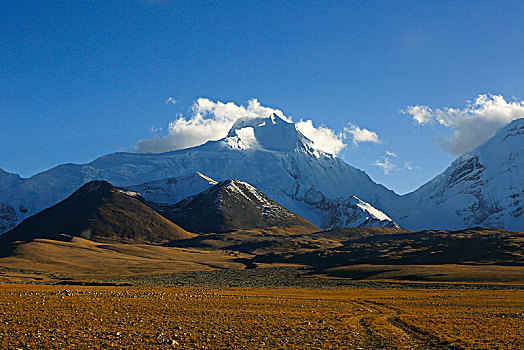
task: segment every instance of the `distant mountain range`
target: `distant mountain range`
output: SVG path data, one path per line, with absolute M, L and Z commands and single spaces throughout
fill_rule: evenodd
M 320 228 L 331 228 L 366 225 L 375 226 L 399 225 L 408 229 L 461 229 L 478 225 L 523 231 L 524 161 L 522 157 L 524 141 L 524 119 L 516 120 L 502 129 L 482 146 L 461 156 L 443 173 L 412 193 L 401 196 L 374 182 L 363 172 L 320 150 L 293 125 L 274 115 L 265 118 L 240 118 L 224 139 L 187 149 L 159 154 L 116 153 L 107 155 L 87 164 L 64 164 L 26 179 L 0 170 L 0 233 L 11 229 L 24 219 L 66 198 L 88 181 L 105 180 L 126 191 L 139 193 L 144 200 L 165 208 L 172 207 L 173 213 L 184 211 L 181 205 L 173 206 L 181 200 L 195 195 L 229 179 L 243 181 L 264 193 L 268 198 Z
M 354 196 L 338 207 L 341 218 L 352 224 L 366 217 L 359 227 L 323 230 L 271 200 L 258 190 L 245 182 L 229 179 L 218 183 L 173 205 L 159 205 L 142 197 L 138 192 L 120 189 L 103 180 L 89 182 L 63 201 L 26 219 L 15 228 L 0 236 L 0 264 L 2 281 L 40 281 L 70 283 L 74 280 L 113 279 L 120 281 L 137 276 L 165 276 L 170 273 L 222 269 L 248 269 L 281 266 L 299 266 L 317 274 L 335 278 L 437 281 L 499 282 L 522 283 L 522 257 L 523 234 L 497 229 L 476 228 L 452 232 L 443 230 L 413 231 L 397 228 L 393 222 L 368 216 L 374 213 L 378 216 L 385 216 Z M 368 227 L 373 220 L 385 227 Z

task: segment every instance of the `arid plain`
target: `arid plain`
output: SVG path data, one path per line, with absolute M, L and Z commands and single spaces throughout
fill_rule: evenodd
M 0 343 L 2 348 L 77 348 L 286 349 L 518 349 L 524 341 L 524 273 L 521 261 L 522 234 L 478 228 L 459 232 L 434 231 L 417 233 L 392 229 L 347 229 L 321 233 L 288 236 L 285 232 L 236 232 L 218 235 L 211 234 L 166 245 L 133 244 L 114 242 L 95 242 L 76 237 L 57 239 L 37 239 L 16 244 L 0 261 Z M 471 244 L 477 249 L 463 250 Z
M 143 348 L 222 349 L 238 348 L 253 349 L 369 349 L 520 349 L 524 338 L 524 293 L 515 290 L 360 288 L 301 289 L 293 288 L 232 288 L 210 289 L 206 288 L 94 287 L 35 285 L 2 285 L 0 289 L 0 343 L 3 348 L 100 348 Z

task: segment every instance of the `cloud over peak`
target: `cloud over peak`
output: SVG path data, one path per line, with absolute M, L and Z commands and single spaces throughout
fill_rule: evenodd
M 385 155 L 376 160 L 372 165 L 376 166 L 382 169 L 384 175 L 391 175 L 393 172 L 410 171 L 415 169 L 418 170 L 421 168 L 413 165 L 411 161 L 407 161 L 399 162 L 394 160 L 397 156 L 396 152 L 389 151 L 385 151 Z
M 218 140 L 226 136 L 228 132 L 236 120 L 241 117 L 266 117 L 274 113 L 283 119 L 289 121 L 280 110 L 262 106 L 256 99 L 251 99 L 246 107 L 242 106 L 238 106 L 232 102 L 224 103 L 219 101 L 215 102 L 205 98 L 200 98 L 191 106 L 191 115 L 188 119 L 180 115 L 175 120 L 170 122 L 167 129 L 167 134 L 163 136 L 155 136 L 151 138 L 137 141 L 134 146 L 134 150 L 139 153 L 160 153 L 197 146 L 202 144 L 210 140 Z
M 338 155 L 342 149 L 346 147 L 344 140 L 346 136 L 342 133 L 337 133 L 330 129 L 324 126 L 316 127 L 313 124 L 312 120 L 300 120 L 296 125 L 298 130 L 304 135 L 311 140 L 320 149 L 331 154 Z
M 468 101 L 466 107 L 462 108 L 458 108 L 446 107 L 433 109 L 427 106 L 410 106 L 401 111 L 402 113 L 410 116 L 418 125 L 424 125 L 436 122 L 441 125 L 453 129 L 455 133 L 449 138 L 441 141 L 442 147 L 448 152 L 455 154 L 462 154 L 482 144 L 495 134 L 497 130 L 514 120 L 524 117 L 524 102 L 515 100 L 510 102 L 506 101 L 502 95 L 483 94 L 478 96 L 474 101 Z
M 247 106 L 239 106 L 232 102 L 212 101 L 206 98 L 200 98 L 192 105 L 189 119 L 180 115 L 167 126 L 167 134 L 160 136 L 156 135 L 151 138 L 140 140 L 134 144 L 134 150 L 139 153 L 160 153 L 197 146 L 211 140 L 218 140 L 226 137 L 229 131 L 238 118 L 253 118 L 268 117 L 274 113 L 285 121 L 292 123 L 292 118 L 284 115 L 281 110 L 263 106 L 255 99 L 248 100 Z M 337 132 L 323 125 L 316 127 L 311 120 L 301 120 L 295 124 L 298 130 L 313 142 L 319 149 L 337 156 L 346 146 L 346 140 L 351 140 L 355 146 L 362 142 L 380 143 L 378 136 L 375 132 L 350 124 L 341 132 Z

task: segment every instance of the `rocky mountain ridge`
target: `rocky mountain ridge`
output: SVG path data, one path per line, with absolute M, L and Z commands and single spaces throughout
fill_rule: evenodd
M 399 206 L 391 207 L 388 212 L 403 225 L 412 229 L 437 228 L 455 230 L 477 226 L 500 228 L 515 231 L 524 231 L 524 119 L 517 119 L 499 130 L 492 138 L 477 148 L 460 156 L 442 173 L 415 191 L 402 197 L 399 202 Z
M 200 233 L 220 233 L 238 230 L 255 229 L 288 228 L 290 232 L 300 233 L 321 231 L 321 229 L 273 201 L 257 189 L 245 182 L 229 179 L 216 184 L 208 189 L 203 191 L 196 195 L 189 197 L 174 205 L 163 208 L 160 212 L 163 216 L 180 225 L 188 231 Z
M 200 146 L 182 150 L 158 154 L 112 153 L 87 164 L 65 164 L 9 185 L 0 187 L 0 202 L 12 208 L 16 214 L 16 222 L 12 219 L 4 225 L 8 229 L 25 218 L 64 199 L 86 182 L 103 179 L 119 187 L 128 187 L 173 178 L 179 178 L 200 172 L 218 181 L 231 178 L 242 180 L 256 187 L 277 203 L 318 225 L 322 225 L 330 206 L 326 204 L 337 197 L 355 195 L 379 208 L 382 202 L 388 202 L 397 195 L 383 186 L 375 183 L 363 172 L 316 148 L 313 142 L 300 133 L 295 126 L 274 115 L 262 120 L 240 123 L 232 127 L 228 137 L 217 141 L 210 141 Z M 25 213 L 18 209 L 22 206 L 27 209 Z

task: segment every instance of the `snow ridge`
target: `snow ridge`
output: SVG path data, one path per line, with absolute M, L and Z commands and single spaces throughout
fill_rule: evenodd
M 396 223 L 387 215 L 383 212 L 375 208 L 370 204 L 361 200 L 355 196 L 349 196 L 346 200 L 333 202 L 333 206 L 323 226 L 328 229 L 332 229 L 340 227 L 391 227 L 400 228 L 400 226 Z
M 390 208 L 390 213 L 396 217 L 402 224 L 411 229 L 441 228 L 453 230 L 476 226 L 499 228 L 515 231 L 524 231 L 524 119 L 517 119 L 500 130 L 489 140 L 477 148 L 459 157 L 441 174 L 415 191 L 401 198 L 400 206 Z
M 231 179 L 225 181 L 224 189 L 228 191 L 232 196 L 237 195 L 242 196 L 252 203 L 256 207 L 261 210 L 264 216 L 266 217 L 280 220 L 292 218 L 294 217 L 293 213 L 283 209 L 281 206 L 271 201 L 253 186 L 245 182 Z
M 156 204 L 161 206 L 173 204 L 185 198 L 196 194 L 217 184 L 218 182 L 207 176 L 199 172 L 195 172 L 191 174 L 179 177 L 173 177 L 156 181 L 149 182 L 138 185 L 129 186 L 121 188 L 122 191 L 139 193 L 147 201 L 156 203 Z
M 263 119 L 239 121 L 230 131 L 230 136 L 218 141 L 210 141 L 203 145 L 187 149 L 159 154 L 114 153 L 99 158 L 88 164 L 65 164 L 4 187 L 0 179 L 0 202 L 13 207 L 17 215 L 16 222 L 64 199 L 86 182 L 103 179 L 124 190 L 138 192 L 148 201 L 164 204 L 172 204 L 212 186 L 213 182 L 201 177 L 197 172 L 203 173 L 210 178 L 219 181 L 232 178 L 250 183 L 275 202 L 317 225 L 322 225 L 330 208 L 325 206 L 328 201 L 343 196 L 356 195 L 380 209 L 396 194 L 381 185 L 376 184 L 363 172 L 316 148 L 313 142 L 300 133 L 293 124 L 273 115 Z M 243 131 L 251 127 L 256 140 L 256 147 L 247 141 Z M 28 210 L 24 213 L 16 209 L 23 203 Z

